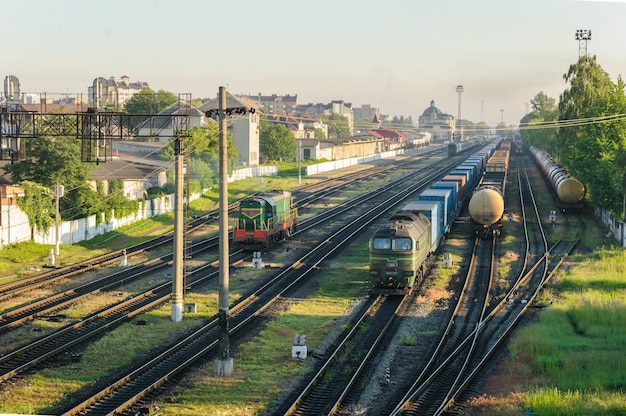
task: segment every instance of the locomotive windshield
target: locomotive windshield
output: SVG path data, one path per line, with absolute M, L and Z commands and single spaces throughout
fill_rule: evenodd
M 374 238 L 373 241 L 372 245 L 373 249 L 390 249 L 391 247 L 391 239 L 389 238 Z
M 409 238 L 397 238 L 393 240 L 393 250 L 400 251 L 410 250 L 411 248 L 411 239 Z

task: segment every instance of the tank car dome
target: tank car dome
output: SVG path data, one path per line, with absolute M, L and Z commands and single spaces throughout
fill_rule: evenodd
M 504 200 L 502 195 L 498 190 L 491 188 L 482 188 L 475 192 L 471 198 L 468 207 L 471 218 L 476 222 L 483 225 L 490 225 L 496 223 L 501 218 L 504 213 Z
M 559 199 L 565 203 L 572 204 L 578 203 L 583 200 L 585 193 L 585 189 L 583 184 L 577 179 L 573 177 L 570 177 L 557 181 L 556 186 L 557 194 Z

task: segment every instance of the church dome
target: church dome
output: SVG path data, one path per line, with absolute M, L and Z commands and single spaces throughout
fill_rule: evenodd
M 423 117 L 424 116 L 432 117 L 434 115 L 435 117 L 440 114 L 442 114 L 442 113 L 434 104 L 434 100 L 431 100 L 430 107 L 426 108 L 423 113 Z

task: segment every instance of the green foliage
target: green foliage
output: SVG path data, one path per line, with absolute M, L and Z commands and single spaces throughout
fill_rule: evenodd
M 473 131 L 477 134 L 486 136 L 488 133 L 490 129 L 489 125 L 484 121 L 480 121 L 480 122 L 475 124 L 473 128 Z
M 285 126 L 281 124 L 268 123 L 267 121 L 262 119 L 261 122 L 259 144 L 260 148 L 260 152 L 266 156 L 269 161 L 290 161 L 295 160 L 297 152 L 297 145 L 292 132 Z
M 402 128 L 409 128 L 413 127 L 413 121 L 411 115 L 406 118 L 402 115 L 400 117 L 396 116 L 394 116 L 391 122 L 391 124 L 397 127 Z
M 17 199 L 18 205 L 23 212 L 27 215 L 31 232 L 31 240 L 34 240 L 34 233 L 35 229 L 43 232 L 47 234 L 51 226 L 55 224 L 55 211 L 54 193 L 51 189 L 37 183 L 30 181 L 23 181 L 19 184 L 24 191 L 24 196 Z
M 83 163 L 80 158 L 80 151 L 81 145 L 80 140 L 74 137 L 50 137 L 40 136 L 27 140 L 26 145 L 26 151 L 30 158 L 5 166 L 4 169 L 15 183 L 26 181 L 36 182 L 47 188 L 53 189 L 56 184 L 63 185 L 65 189 L 65 194 L 60 200 L 61 219 L 73 219 L 87 216 L 94 212 L 93 207 L 97 207 L 102 194 L 89 188 L 87 182 L 92 172 L 95 168 L 95 164 Z
M 81 145 L 80 140 L 74 137 L 55 137 L 39 136 L 26 140 L 26 153 L 29 157 L 24 160 L 17 161 L 4 167 L 5 172 L 9 174 L 15 184 L 24 180 L 31 180 L 51 188 L 58 183 L 65 185 L 66 189 L 78 184 L 83 184 L 90 176 L 91 172 L 95 169 L 95 165 L 81 162 L 80 151 Z
M 558 119 L 558 111 L 555 99 L 547 96 L 544 92 L 539 92 L 531 101 L 531 105 L 532 111 L 525 115 L 520 121 L 520 134 L 522 138 L 527 146 L 536 146 L 549 152 L 551 152 L 554 143 L 556 139 L 556 128 L 550 126 Z
M 214 122 L 203 128 L 194 127 L 190 130 L 191 136 L 183 138 L 183 150 L 187 166 L 187 174 L 186 178 L 199 183 L 199 188 L 209 188 L 217 183 L 219 179 L 219 126 Z M 228 138 L 227 147 L 228 162 L 227 171 L 230 173 L 237 165 L 238 151 L 231 140 Z M 165 148 L 161 155 L 162 160 L 175 161 L 175 139 L 172 139 L 169 146 Z M 175 170 L 172 168 L 167 171 L 168 182 L 175 183 Z
M 324 130 L 320 128 L 315 128 L 314 133 L 314 137 L 320 139 L 325 139 L 326 137 Z
M 577 64 L 570 66 L 568 73 L 564 75 L 565 80 L 570 83 L 570 87 L 562 94 L 559 104 L 559 119 L 563 121 L 569 120 L 586 119 L 588 123 L 578 123 L 560 128 L 554 146 L 554 155 L 571 174 L 583 182 L 587 188 L 589 200 L 595 205 L 611 210 L 616 217 L 623 218 L 623 197 L 626 185 L 626 121 L 620 119 L 607 121 L 604 117 L 626 113 L 626 97 L 624 93 L 624 83 L 620 77 L 615 85 L 597 62 L 595 57 L 580 57 Z
M 329 138 L 346 138 L 351 136 L 350 129 L 347 117 L 334 113 L 329 116 L 324 118 L 328 125 L 328 132 Z
M 148 118 L 148 115 L 155 115 L 178 101 L 178 98 L 172 93 L 167 91 L 161 90 L 155 93 L 151 88 L 144 88 L 127 100 L 124 106 L 124 112 L 128 114 L 133 115 L 131 129 L 135 128 Z
M 165 184 L 162 189 L 165 194 L 173 194 L 175 190 L 175 186 L 173 182 L 169 182 Z

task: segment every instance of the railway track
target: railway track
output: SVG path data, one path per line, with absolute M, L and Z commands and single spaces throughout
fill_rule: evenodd
M 483 372 L 496 352 L 504 345 L 504 341 L 516 327 L 549 277 L 574 247 L 576 243 L 559 243 L 548 250 L 547 241 L 540 219 L 536 202 L 527 175 L 520 172 L 518 178 L 526 244 L 525 258 L 534 257 L 534 261 L 526 264 L 521 274 L 517 277 L 508 294 L 495 304 L 489 313 L 476 324 L 474 329 L 460 342 L 454 352 L 443 354 L 444 360 L 437 369 L 422 373 L 415 384 L 391 412 L 383 414 L 398 415 L 426 415 L 463 414 L 463 401 L 472 391 L 472 381 Z M 433 382 L 433 374 L 438 373 L 443 366 L 447 367 L 452 366 L 453 370 L 450 374 L 455 374 L 454 381 L 450 383 L 451 377 L 444 377 L 443 385 L 449 381 L 445 389 L 440 391 L 431 399 L 423 393 L 429 391 Z M 455 367 L 460 352 L 469 348 L 472 352 L 464 357 L 462 367 Z M 556 261 L 556 253 L 561 253 L 561 260 Z M 527 212 L 527 206 L 532 208 Z
M 105 309 L 82 319 L 77 323 L 65 327 L 51 335 L 42 338 L 29 345 L 21 347 L 14 351 L 4 355 L 0 361 L 0 381 L 4 381 L 22 372 L 33 368 L 51 358 L 58 356 L 65 351 L 70 350 L 76 346 L 89 340 L 101 333 L 111 329 L 150 308 L 160 305 L 169 300 L 168 284 L 164 284 Z M 114 287 L 116 281 L 128 281 L 130 274 L 125 277 L 111 276 L 102 280 L 99 290 L 104 290 L 108 288 L 103 282 L 107 281 Z M 42 307 L 23 322 L 62 307 L 60 304 L 46 309 Z M 7 324 L 6 330 L 10 328 L 8 321 L 12 321 L 17 325 L 17 313 L 15 309 L 4 317 Z M 90 293 L 86 287 L 79 290 L 74 289 L 69 292 L 80 293 Z M 350 209 L 348 205 L 344 203 L 344 207 L 337 207 L 337 213 Z M 309 228 L 316 227 L 319 222 L 313 219 Z M 301 225 L 303 230 L 307 229 L 306 222 Z M 202 274 L 202 269 L 193 274 Z M 211 264 L 207 268 L 217 266 L 217 264 Z M 162 263 L 164 259 L 160 259 L 157 263 Z M 363 172 L 358 176 L 363 179 Z M 198 279 L 198 284 L 205 279 Z M 196 279 L 191 284 L 196 285 Z M 324 193 L 328 192 L 326 187 Z M 236 258 L 235 262 L 241 260 Z M 143 264 L 140 268 L 145 268 Z
M 46 336 L 6 354 L 0 358 L 0 383 L 51 358 L 70 350 L 78 344 L 118 325 L 149 309 L 167 303 L 170 298 L 170 283 L 164 283 L 154 287 L 147 291 L 123 300 L 83 318 L 79 322 L 68 325 Z M 121 271 L 43 299 L 20 306 L 0 316 L 0 331 L 6 331 L 39 317 L 51 314 L 55 311 L 74 303 L 83 297 L 92 295 L 96 291 L 102 292 L 116 288 L 123 282 L 127 284 L 148 275 L 153 275 L 171 266 L 171 254 Z M 329 218 L 340 215 L 354 203 L 360 203 L 372 197 L 373 193 L 360 195 L 356 200 L 325 211 L 324 218 L 314 218 L 301 222 L 301 232 L 313 228 Z M 191 274 L 188 289 L 192 289 L 207 279 L 202 275 L 208 273 L 214 279 L 218 262 L 212 262 L 195 270 Z M 218 246 L 217 236 L 193 245 L 191 250 L 196 254 L 212 250 Z M 246 254 L 236 251 L 230 254 L 232 265 L 242 262 Z M 322 188 L 321 196 L 327 195 L 327 188 Z M 360 174 L 357 178 L 362 179 L 364 174 Z
M 249 332 L 249 325 L 257 325 L 254 321 L 265 311 L 277 302 L 289 297 L 289 290 L 296 290 L 298 285 L 318 269 L 320 264 L 333 256 L 360 233 L 363 229 L 386 213 L 386 211 L 445 171 L 449 166 L 438 166 L 435 171 L 431 172 L 424 178 L 409 186 L 406 177 L 399 179 L 394 186 L 403 188 L 399 191 L 377 191 L 370 194 L 368 199 L 381 198 L 383 202 L 366 204 L 365 198 L 357 205 L 365 210 L 355 218 L 343 221 L 344 226 L 330 235 L 323 238 L 317 246 L 309 249 L 308 253 L 236 305 L 231 310 L 232 325 L 230 332 L 232 339 Z M 104 389 L 72 408 L 64 410 L 66 415 L 87 413 L 92 414 L 108 414 L 121 411 L 130 407 L 199 360 L 208 360 L 214 357 L 217 338 L 215 331 L 216 317 L 191 336 L 181 341 L 146 364 L 127 373 Z M 354 206 L 350 204 L 343 207 L 341 213 L 345 214 L 349 210 L 354 211 Z M 185 353 L 179 354 L 177 350 L 185 344 Z M 315 229 L 320 227 L 313 221 L 308 227 Z M 201 346 L 196 350 L 191 346 L 197 343 Z M 381 196 L 384 192 L 391 193 L 391 196 Z M 421 173 L 411 173 L 411 175 L 424 175 Z M 301 228 L 298 233 L 304 232 Z
M 488 252 L 474 256 L 477 260 L 471 262 L 465 287 L 455 309 L 455 313 L 442 333 L 440 345 L 432 354 L 432 362 L 422 368 L 413 385 L 390 388 L 385 392 L 387 397 L 395 390 L 402 392 L 403 396 L 395 395 L 386 409 L 370 410 L 376 414 L 462 414 L 462 404 L 473 391 L 475 379 L 483 373 L 493 357 L 501 348 L 549 277 L 574 248 L 575 242 L 560 242 L 548 250 L 546 237 L 543 233 L 538 210 L 530 189 L 530 184 L 522 169 L 518 171 L 517 187 L 519 191 L 519 200 L 513 199 L 510 207 L 519 207 L 523 221 L 524 236 L 520 243 L 525 247 L 512 288 L 502 295 L 484 281 L 493 282 L 498 269 L 493 255 L 495 242 L 477 241 L 477 250 Z M 360 389 L 359 378 L 372 363 L 378 343 L 370 339 L 368 347 L 359 348 L 359 361 L 354 357 L 344 358 L 340 364 L 330 359 L 307 385 L 288 410 L 283 407 L 271 413 L 288 415 L 327 414 L 349 414 L 355 406 L 356 396 L 352 391 Z M 347 357 L 350 350 L 343 345 L 363 345 L 365 335 L 354 341 L 350 335 L 343 339 L 332 356 Z M 390 327 L 394 319 L 390 312 L 381 313 L 381 321 L 389 320 Z M 390 340 L 389 332 L 379 330 L 380 325 L 376 325 L 374 331 L 380 331 Z M 341 383 L 334 379 L 335 370 L 341 374 Z M 405 371 L 411 371 L 411 364 L 407 361 Z M 521 203 L 530 200 L 530 204 Z

